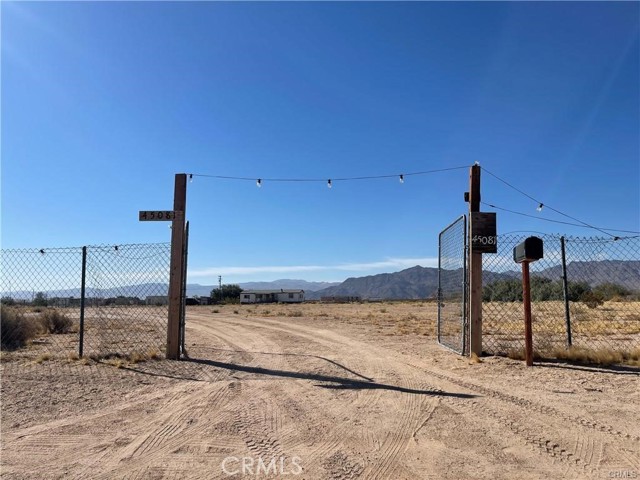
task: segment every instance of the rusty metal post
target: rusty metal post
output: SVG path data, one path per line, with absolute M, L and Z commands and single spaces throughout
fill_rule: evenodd
M 530 286 L 529 267 L 529 261 L 522 261 L 523 291 L 524 316 L 525 324 L 525 357 L 527 366 L 533 366 L 533 350 L 532 329 L 531 306 Z

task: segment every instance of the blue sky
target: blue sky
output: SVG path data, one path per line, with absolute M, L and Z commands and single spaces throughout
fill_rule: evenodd
M 640 231 L 640 114 L 639 41 L 640 7 L 639 2 L 321 3 L 111 2 L 19 3 L 1 2 L 2 248 L 51 247 L 169 241 L 167 223 L 138 222 L 138 210 L 171 208 L 175 172 L 260 178 L 331 178 L 387 175 L 479 164 L 542 202 L 594 226 Z M 187 214 L 191 227 L 189 283 L 214 283 L 220 273 L 226 283 L 283 278 L 332 281 L 421 265 L 436 265 L 438 232 L 467 209 L 462 196 L 468 188 L 467 168 L 427 175 L 366 181 L 338 182 L 329 190 L 324 182 L 283 183 L 225 180 L 196 176 L 188 186 Z M 487 203 L 544 218 L 568 220 L 547 209 L 537 213 L 536 204 L 483 171 L 482 198 Z M 603 236 L 598 232 L 498 211 L 498 232 L 526 231 Z

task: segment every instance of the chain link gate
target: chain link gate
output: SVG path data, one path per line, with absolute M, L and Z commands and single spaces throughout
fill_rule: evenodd
M 467 245 L 467 227 L 466 216 L 462 215 L 439 234 L 438 283 L 438 311 L 437 334 L 439 344 L 460 354 L 465 354 L 468 348 L 467 335 L 468 327 L 467 316 L 467 263 L 466 259 Z
M 154 244 L 108 245 L 86 247 L 0 250 L 0 289 L 2 308 L 2 324 L 0 330 L 1 348 L 5 359 L 30 359 L 42 357 L 67 359 L 74 354 L 100 358 L 116 356 L 143 358 L 162 355 L 165 351 L 168 313 L 168 281 L 170 261 L 170 243 Z

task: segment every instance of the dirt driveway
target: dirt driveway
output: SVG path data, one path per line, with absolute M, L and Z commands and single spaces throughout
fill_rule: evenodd
M 213 314 L 208 308 L 189 310 L 187 324 L 188 362 L 152 361 L 119 368 L 97 363 L 45 362 L 40 365 L 2 364 L 2 478 L 48 478 L 209 479 L 213 478 L 396 479 L 442 478 L 467 479 L 640 478 L 640 383 L 637 369 L 603 369 L 548 362 L 527 370 L 521 362 L 491 356 L 476 364 L 440 348 L 431 337 L 415 334 L 387 335 L 364 323 L 330 317 L 244 315 L 227 310 Z

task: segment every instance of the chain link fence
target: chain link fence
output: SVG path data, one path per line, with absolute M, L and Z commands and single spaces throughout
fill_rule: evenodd
M 466 333 L 467 329 L 465 324 L 466 312 L 466 217 L 462 216 L 442 231 L 439 236 L 438 302 L 438 342 L 442 345 L 459 353 L 466 353 Z
M 567 237 L 556 235 L 540 235 L 544 243 L 544 258 L 530 265 L 534 350 L 542 356 L 553 356 L 570 346 L 596 351 L 630 352 L 640 348 L 640 237 L 619 239 Z M 524 347 L 524 327 L 522 297 L 522 274 L 512 255 L 513 248 L 525 239 L 527 235 L 507 234 L 498 237 L 498 254 L 483 254 L 483 350 L 489 354 L 512 355 L 522 351 Z
M 16 249 L 0 251 L 0 287 L 2 298 L 2 315 L 1 336 L 4 361 L 14 358 L 26 360 L 82 356 L 105 357 L 130 357 L 134 355 L 160 355 L 165 351 L 168 313 L 168 285 L 170 258 L 170 243 L 152 244 L 93 246 L 73 248 Z

